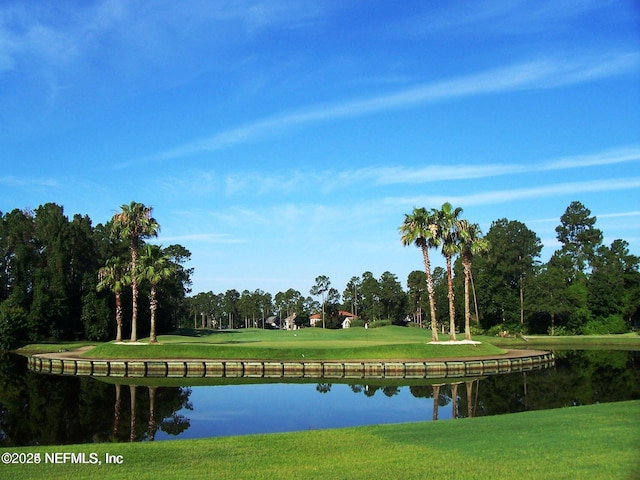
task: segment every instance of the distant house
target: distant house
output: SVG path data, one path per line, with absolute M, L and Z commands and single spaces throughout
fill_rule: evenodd
M 298 314 L 294 313 L 292 315 L 284 319 L 285 330 L 295 330 L 297 327 L 295 321 L 297 315 Z
M 342 320 L 341 324 L 342 328 L 349 328 L 352 320 L 359 317 L 349 312 L 345 311 L 338 311 L 338 317 Z M 318 322 L 322 324 L 322 313 L 317 313 L 309 316 L 310 325 L 315 327 Z
M 322 323 L 322 315 L 321 313 L 318 313 L 314 314 L 309 317 L 310 325 L 313 327 L 315 327 L 318 322 Z
M 344 328 L 350 328 L 352 319 L 358 318 L 358 317 L 350 312 L 344 311 L 339 311 L 339 316 L 343 318 L 343 320 L 341 324 L 343 329 Z
M 267 328 L 274 329 L 279 329 L 279 318 L 275 316 L 271 316 L 266 319 L 266 323 L 265 327 Z

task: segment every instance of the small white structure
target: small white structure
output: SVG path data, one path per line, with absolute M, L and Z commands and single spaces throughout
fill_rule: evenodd
M 339 315 L 345 319 L 342 322 L 342 328 L 350 328 L 352 320 L 359 317 L 350 312 L 346 311 L 338 311 Z
M 296 330 L 297 328 L 296 324 L 295 323 L 295 319 L 297 316 L 296 312 L 292 314 L 292 315 L 284 319 L 285 330 Z

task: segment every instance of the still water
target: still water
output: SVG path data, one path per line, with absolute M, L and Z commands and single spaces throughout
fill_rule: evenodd
M 245 378 L 234 385 L 176 386 L 142 384 L 134 385 L 117 385 L 93 378 L 36 374 L 27 370 L 25 359 L 14 356 L 0 357 L 0 445 L 56 445 L 112 441 L 142 441 L 290 431 L 388 423 L 441 420 L 636 399 L 640 399 L 640 351 L 556 351 L 556 366 L 548 369 L 467 379 L 453 379 L 410 381 L 358 380 L 362 383 L 327 383 L 321 379 L 305 383 L 249 383 Z

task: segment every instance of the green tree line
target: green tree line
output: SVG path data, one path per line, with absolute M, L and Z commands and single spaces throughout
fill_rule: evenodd
M 191 253 L 179 244 L 164 248 L 147 244 L 144 239 L 156 235 L 159 225 L 153 219 L 154 227 L 141 233 L 133 240 L 131 233 L 136 227 L 124 221 L 127 212 L 139 210 L 150 214 L 151 208 L 132 201 L 105 224 L 94 225 L 87 215 L 75 214 L 70 220 L 64 213 L 63 207 L 53 203 L 44 204 L 34 211 L 15 209 L 0 216 L 0 349 L 6 349 L 27 342 L 78 340 L 107 340 L 115 338 L 124 326 L 134 328 L 138 322 L 144 335 L 152 330 L 151 320 L 157 323 L 159 332 L 175 329 L 186 310 L 186 295 L 190 290 L 192 270 L 184 267 Z M 137 296 L 149 299 L 151 308 L 137 309 Z
M 355 315 L 352 325 L 393 323 L 453 332 L 488 332 L 571 334 L 616 333 L 628 331 L 640 318 L 640 258 L 629 253 L 629 243 L 618 238 L 609 245 L 602 244 L 603 234 L 596 226 L 596 218 L 581 202 L 572 202 L 559 220 L 556 232 L 560 246 L 546 263 L 541 262 L 542 240 L 520 220 L 497 219 L 484 236 L 477 225 L 461 218 L 461 210 L 446 203 L 439 209 L 417 208 L 406 216 L 399 230 L 402 244 L 419 246 L 425 268 L 410 272 L 404 288 L 398 276 L 387 270 L 377 279 L 370 271 L 351 277 L 340 293 L 327 276 L 319 275 L 308 293 L 291 288 L 274 294 L 258 289 L 254 291 L 201 292 L 188 298 L 192 270 L 183 268 L 191 253 L 179 244 L 163 248 L 145 243 L 145 239 L 155 236 L 159 227 L 149 208 L 132 201 L 104 225 L 93 226 L 89 217 L 76 214 L 69 220 L 61 207 L 50 202 L 33 211 L 14 210 L 0 217 L 0 346 L 4 348 L 24 342 L 82 339 L 99 340 L 130 338 L 168 332 L 178 327 L 201 328 L 269 328 L 282 326 L 284 318 L 293 318 L 298 326 L 310 326 L 310 316 L 323 313 L 321 326 L 339 329 L 345 317 Z M 429 268 L 433 251 L 444 256 L 446 267 Z
M 640 258 L 629 253 L 629 244 L 620 238 L 607 245 L 603 244 L 603 232 L 595 227 L 597 219 L 582 203 L 575 201 L 568 206 L 555 230 L 560 246 L 546 263 L 540 261 L 542 243 L 539 237 L 522 222 L 503 218 L 493 222 L 484 238 L 478 226 L 460 218 L 461 209 L 454 209 L 446 202 L 440 210 L 416 209 L 406 217 L 400 231 L 404 245 L 415 243 L 423 252 L 425 272 L 412 272 L 408 278 L 409 295 L 419 317 L 423 309 L 432 327 L 445 325 L 448 319 L 451 336 L 455 338 L 454 328 L 465 328 L 465 339 L 469 329 L 492 334 L 498 333 L 601 334 L 627 332 L 640 321 Z M 435 268 L 429 281 L 429 249 L 439 249 L 446 259 L 447 269 Z M 426 309 L 424 297 L 431 299 Z M 439 311 L 435 305 L 448 307 Z M 449 256 L 454 257 L 453 268 Z
M 560 218 L 556 231 L 560 247 L 545 264 L 540 261 L 542 242 L 535 232 L 518 220 L 497 219 L 484 236 L 478 225 L 461 218 L 462 210 L 446 203 L 439 209 L 417 208 L 407 216 L 399 229 L 402 244 L 419 246 L 425 268 L 410 272 L 404 288 L 396 275 L 386 270 L 378 279 L 369 271 L 349 279 L 341 295 L 326 275 L 318 275 L 308 295 L 294 289 L 279 292 L 274 296 L 261 290 L 239 292 L 233 289 L 223 293 L 203 292 L 189 298 L 190 320 L 185 320 L 182 326 L 218 328 L 269 327 L 269 318 L 283 319 L 295 314 L 296 325 L 308 327 L 310 315 L 321 314 L 326 328 L 339 328 L 346 314 L 358 316 L 352 325 L 373 322 L 373 326 L 391 323 L 429 328 L 433 331 L 464 331 L 467 339 L 473 332 L 495 334 L 500 332 L 566 334 L 624 333 L 640 321 L 640 258 L 629 253 L 629 244 L 618 238 L 609 245 L 602 244 L 603 233 L 595 227 L 597 218 L 580 202 L 572 202 Z M 432 250 L 444 255 L 446 267 L 430 268 Z

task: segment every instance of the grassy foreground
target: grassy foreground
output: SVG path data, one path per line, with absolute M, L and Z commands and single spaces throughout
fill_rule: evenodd
M 352 479 L 389 478 L 506 479 L 628 479 L 640 477 L 640 401 L 632 401 L 450 421 L 386 425 L 302 432 L 141 443 L 8 448 L 1 452 L 41 454 L 41 463 L 24 465 L 0 465 L 0 477 L 16 479 L 122 478 L 151 479 L 163 478 L 182 479 L 206 478 L 225 479 L 291 479 L 308 478 Z M 45 454 L 53 452 L 94 454 L 103 464 L 45 463 Z M 121 457 L 122 464 L 106 464 L 106 454 Z

